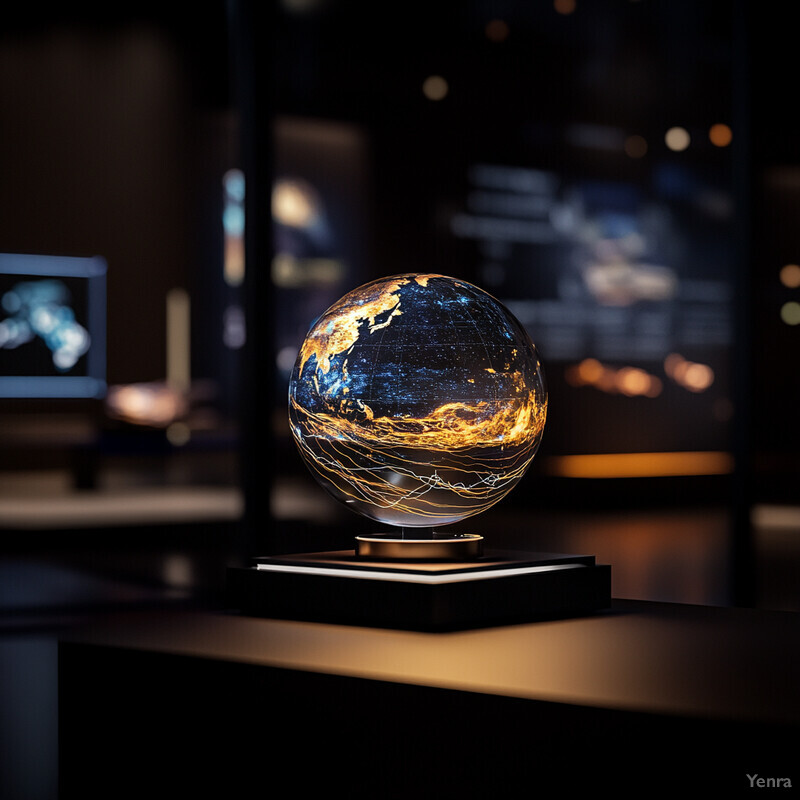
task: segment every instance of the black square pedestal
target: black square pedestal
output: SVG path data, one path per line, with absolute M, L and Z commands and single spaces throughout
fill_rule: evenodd
M 335 551 L 254 558 L 252 566 L 229 568 L 227 576 L 227 604 L 230 609 L 253 616 L 429 631 L 442 631 L 580 615 L 610 607 L 610 566 L 596 564 L 594 556 L 489 551 L 469 562 L 398 562 L 370 561 L 357 557 L 354 551 Z

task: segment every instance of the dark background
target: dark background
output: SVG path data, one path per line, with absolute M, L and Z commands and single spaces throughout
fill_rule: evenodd
M 292 357 L 312 320 L 342 293 L 373 277 L 407 271 L 437 271 L 473 280 L 516 309 L 534 309 L 528 327 L 543 357 L 551 397 L 548 426 L 539 458 L 507 505 L 512 510 L 715 506 L 747 515 L 755 503 L 794 503 L 797 378 L 792 366 L 798 328 L 781 322 L 780 307 L 797 293 L 779 282 L 779 268 L 796 260 L 794 212 L 797 161 L 791 109 L 780 93 L 792 48 L 779 12 L 763 13 L 749 4 L 609 0 L 593 4 L 411 3 L 389 16 L 364 2 L 286 0 L 255 9 L 246 3 L 210 3 L 191 15 L 152 4 L 102 9 L 13 10 L 2 30 L 0 245 L 6 253 L 101 255 L 108 261 L 107 376 L 110 388 L 164 383 L 166 375 L 166 296 L 178 287 L 191 297 L 191 388 L 179 435 L 165 424 L 120 424 L 103 401 L 3 401 L 3 475 L 8 485 L 45 478 L 73 488 L 212 486 L 241 491 L 243 551 L 290 548 L 298 518 L 273 524 L 287 486 L 318 495 L 286 434 L 284 399 Z M 535 220 L 490 210 L 489 217 L 555 231 L 558 213 L 574 212 L 576 191 L 609 226 L 668 220 L 644 257 L 668 265 L 684 284 L 711 280 L 722 334 L 680 353 L 714 368 L 715 384 L 703 395 L 670 384 L 662 366 L 670 344 L 685 342 L 689 303 L 679 298 L 669 306 L 667 348 L 636 357 L 643 324 L 670 304 L 630 304 L 611 369 L 634 365 L 658 377 L 664 388 L 658 397 L 629 397 L 569 381 L 581 358 L 596 357 L 604 323 L 593 326 L 596 312 L 620 310 L 558 289 L 587 261 L 581 228 L 561 229 L 555 244 L 459 235 L 453 220 L 470 213 L 476 164 L 552 179 L 556 187 Z M 640 479 L 569 480 L 559 465 L 562 455 L 651 452 L 721 452 L 731 465 L 709 474 L 646 475 Z M 224 281 L 223 175 L 234 168 L 246 174 L 246 271 L 241 286 Z M 284 224 L 271 214 L 272 190 L 286 180 L 301 180 L 317 195 L 321 222 L 313 231 Z M 679 124 L 692 135 L 688 150 L 674 153 L 664 144 L 664 131 Z M 422 85 L 429 75 L 445 75 L 449 92 L 438 102 L 425 96 Z M 706 133 L 718 121 L 732 127 L 732 144 L 715 148 Z M 339 538 L 337 508 L 325 509 L 321 536 Z M 36 534 L 8 537 L 13 549 L 37 548 Z M 646 151 L 634 157 L 623 148 L 629 135 L 646 141 Z M 565 318 L 575 322 L 577 341 L 558 339 Z
M 474 521 L 511 548 L 590 552 L 611 565 L 616 597 L 797 610 L 798 349 L 800 326 L 783 323 L 780 309 L 800 292 L 780 283 L 780 268 L 799 261 L 800 160 L 792 88 L 795 35 L 788 10 L 744 1 L 407 2 L 398 7 L 344 0 L 285 0 L 259 4 L 241 1 L 181 10 L 162 3 L 17 7 L 5 11 L 0 32 L 0 252 L 103 257 L 107 262 L 107 376 L 109 386 L 166 386 L 166 295 L 177 287 L 191 298 L 191 384 L 186 408 L 164 424 L 115 418 L 104 400 L 0 400 L 0 523 L 5 661 L 36 692 L 35 673 L 18 667 L 30 653 L 46 683 L 52 632 L 74 616 L 112 607 L 224 605 L 224 567 L 258 554 L 347 546 L 366 522 L 335 506 L 312 481 L 286 433 L 286 366 L 313 319 L 341 294 L 371 278 L 407 271 L 440 272 L 471 280 L 510 302 L 552 300 L 576 257 L 575 234 L 551 248 L 454 236 L 453 220 L 468 208 L 473 165 L 487 163 L 556 177 L 559 187 L 626 187 L 637 200 L 625 206 L 629 221 L 658 206 L 673 225 L 657 255 L 674 256 L 682 281 L 713 278 L 727 287 L 725 341 L 684 356 L 712 365 L 717 382 L 704 396 L 666 385 L 662 352 L 640 359 L 608 359 L 611 367 L 640 366 L 665 381 L 659 398 L 627 397 L 569 383 L 569 369 L 593 353 L 598 340 L 585 338 L 573 357 L 547 351 L 555 323 L 538 315 L 530 329 L 540 346 L 551 393 L 548 426 L 535 465 L 507 501 Z M 648 452 L 723 454 L 733 466 L 703 475 L 689 468 L 634 477 L 568 478 L 560 457 Z M 246 174 L 246 271 L 241 285 L 224 281 L 223 175 L 238 168 Z M 272 216 L 272 190 L 290 178 L 312 184 L 322 211 L 317 228 L 300 230 Z M 39 691 L 43 715 L 13 741 L 53 742 L 47 691 Z M 17 783 L 47 789 L 50 773 L 22 759 Z M 692 135 L 687 151 L 669 151 L 663 133 L 678 124 Z M 431 74 L 447 78 L 448 95 L 434 102 L 421 89 Z M 706 134 L 714 122 L 731 126 L 731 146 L 714 147 Z M 647 153 L 631 158 L 623 144 L 633 134 L 647 141 Z M 588 305 L 560 299 L 560 310 L 580 321 Z M 617 193 L 599 193 L 598 210 L 616 211 Z M 23 697 L 18 679 L 4 682 L 4 698 Z
M 3 401 L 3 473 L 11 482 L 60 468 L 79 489 L 107 485 L 114 465 L 120 481 L 163 486 L 171 464 L 192 450 L 191 466 L 173 471 L 182 485 L 212 484 L 241 489 L 256 547 L 273 548 L 268 486 L 292 478 L 316 494 L 286 434 L 283 405 L 288 368 L 307 327 L 330 302 L 366 279 L 406 271 L 438 271 L 473 280 L 513 306 L 542 307 L 581 263 L 579 231 L 571 229 L 552 246 L 458 236 L 452 221 L 469 210 L 471 169 L 482 163 L 547 176 L 558 184 L 557 205 L 535 222 L 554 228 L 554 213 L 571 209 L 564 196 L 579 189 L 598 214 L 636 224 L 654 208 L 670 220 L 654 251 L 685 282 L 714 279 L 724 328 L 720 340 L 683 353 L 714 368 L 715 384 L 703 397 L 667 384 L 657 398 L 629 397 L 569 383 L 570 368 L 598 351 L 588 321 L 566 355 L 551 346 L 558 324 L 539 309 L 528 326 L 542 353 L 551 393 L 549 424 L 539 459 L 508 504 L 523 510 L 544 505 L 636 505 L 794 503 L 797 376 L 792 366 L 797 328 L 781 321 L 779 309 L 797 293 L 777 280 L 781 266 L 794 261 L 796 160 L 791 110 L 777 89 L 787 72 L 790 37 L 777 11 L 762 13 L 749 4 L 609 0 L 593 4 L 411 3 L 390 16 L 362 2 L 290 2 L 255 9 L 244 3 L 210 3 L 191 16 L 151 4 L 87 11 L 79 5 L 42 14 L 16 9 L 2 31 L 0 245 L 5 252 L 102 256 L 108 261 L 107 372 L 109 387 L 165 381 L 166 295 L 174 288 L 186 289 L 192 302 L 191 410 L 181 439 L 154 425 L 119 426 L 103 403 Z M 642 451 L 731 453 L 735 470 L 639 480 L 564 481 L 558 456 Z M 231 168 L 245 171 L 247 267 L 242 286 L 224 283 L 223 178 Z M 322 224 L 303 231 L 270 218 L 272 188 L 289 179 L 303 179 L 318 194 Z M 559 295 L 556 313 L 582 322 L 603 305 Z M 638 365 L 666 383 L 662 351 L 637 359 L 623 353 L 610 366 Z M 664 131 L 681 124 L 693 137 L 686 152 L 671 152 L 664 143 Z M 447 97 L 433 102 L 421 90 L 426 77 L 441 74 L 449 80 Z M 659 304 L 638 303 L 622 337 L 636 343 L 640 321 Z M 731 146 L 714 148 L 705 134 L 716 121 L 733 128 Z M 669 315 L 673 339 L 680 346 L 686 304 L 678 300 Z M 632 134 L 647 142 L 646 154 L 632 158 L 620 145 Z M 247 343 L 230 346 L 230 319 L 243 320 Z M 15 548 L 35 541 L 14 537 Z

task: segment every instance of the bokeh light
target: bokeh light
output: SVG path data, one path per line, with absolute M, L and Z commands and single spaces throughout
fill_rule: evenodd
M 308 228 L 316 219 L 319 212 L 319 203 L 315 192 L 306 182 L 295 179 L 283 179 L 277 181 L 273 189 L 272 198 L 272 215 L 276 222 L 294 228 Z
M 783 304 L 779 315 L 784 323 L 791 326 L 795 326 L 800 324 L 800 303 L 794 301 L 790 301 Z
M 638 367 L 626 366 L 617 368 L 608 366 L 593 358 L 588 358 L 575 365 L 568 368 L 565 375 L 567 382 L 576 387 L 590 387 L 609 394 L 621 394 L 628 397 L 641 397 L 654 398 L 661 394 L 663 387 L 662 381 L 657 377 Z
M 167 440 L 175 447 L 182 447 L 189 443 L 191 439 L 191 429 L 185 422 L 174 422 L 167 427 L 165 432 Z
M 792 264 L 787 264 L 781 268 L 779 275 L 781 283 L 788 288 L 796 288 L 800 287 L 800 265 Z
M 646 139 L 640 135 L 631 135 L 626 138 L 624 145 L 625 152 L 630 157 L 636 159 L 644 157 L 647 153 L 648 147 Z
M 448 83 L 442 76 L 436 75 L 432 75 L 425 79 L 423 83 L 422 90 L 426 98 L 432 101 L 441 101 L 446 97 L 449 91 L 449 87 Z
M 231 286 L 239 286 L 244 282 L 245 268 L 245 247 L 244 243 L 245 225 L 245 180 L 243 172 L 237 169 L 230 169 L 223 175 L 223 219 L 224 243 L 223 276 L 226 283 Z
M 711 126 L 709 130 L 709 139 L 714 146 L 721 147 L 726 147 L 732 143 L 732 133 L 731 128 L 727 125 L 722 123 L 718 123 Z
M 686 150 L 689 146 L 691 142 L 691 138 L 689 132 L 683 127 L 676 126 L 670 128 L 665 135 L 665 142 L 668 148 L 673 151 L 678 152 Z
M 491 41 L 497 43 L 503 42 L 508 38 L 510 30 L 508 25 L 503 19 L 494 19 L 487 23 L 485 30 L 486 37 Z
M 715 377 L 713 369 L 705 364 L 691 361 L 676 353 L 671 353 L 665 358 L 664 367 L 666 373 L 670 379 L 683 388 L 694 393 L 704 392 L 714 383 Z
M 89 332 L 76 321 L 74 311 L 70 305 L 70 294 L 65 284 L 57 279 L 21 281 L 5 293 L 0 301 L 3 309 L 11 315 L 0 321 L 0 348 L 15 349 L 37 338 L 41 339 L 50 352 L 53 366 L 60 372 L 69 372 L 89 350 L 91 343 Z
M 571 15 L 576 9 L 576 4 L 575 0 L 554 0 L 553 6 L 556 12 L 563 15 Z

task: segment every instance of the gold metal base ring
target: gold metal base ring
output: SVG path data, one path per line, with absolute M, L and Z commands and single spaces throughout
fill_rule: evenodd
M 356 536 L 356 555 L 364 558 L 402 560 L 470 560 L 480 557 L 483 552 L 483 536 L 471 534 L 436 534 L 431 538 L 398 538 L 382 534 Z

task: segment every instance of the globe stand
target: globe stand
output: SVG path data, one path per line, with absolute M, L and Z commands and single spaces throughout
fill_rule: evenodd
M 407 559 L 357 556 L 353 550 L 274 555 L 254 558 L 249 566 L 228 567 L 226 604 L 229 609 L 253 616 L 428 631 L 448 631 L 595 613 L 611 606 L 609 565 L 596 564 L 594 556 L 545 553 L 509 552 L 486 549 L 481 556 L 460 561 L 449 559 Z
M 595 564 L 594 557 L 484 551 L 482 535 L 444 534 L 414 526 L 437 518 L 444 527 L 492 507 L 518 483 L 537 451 L 547 415 L 547 390 L 535 346 L 521 323 L 491 295 L 462 280 L 436 274 L 410 273 L 374 280 L 347 293 L 316 320 L 300 348 L 289 384 L 289 428 L 303 460 L 324 489 L 355 512 L 388 525 L 390 532 L 355 536 L 355 550 L 258 557 L 250 567 L 229 569 L 228 607 L 259 616 L 431 630 L 443 630 L 590 612 L 609 606 L 610 567 Z
M 419 561 L 465 561 L 480 558 L 483 553 L 483 537 L 475 534 L 464 534 L 442 533 L 429 528 L 413 529 L 413 533 L 402 527 L 398 537 L 397 532 L 362 535 L 356 537 L 355 553 L 357 557 L 375 560 Z

